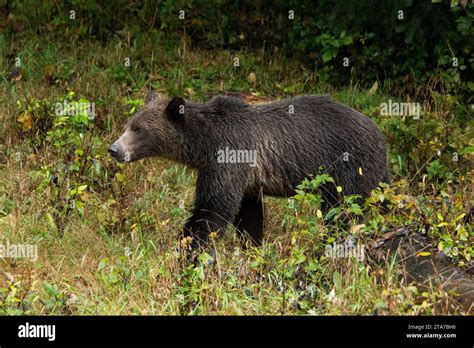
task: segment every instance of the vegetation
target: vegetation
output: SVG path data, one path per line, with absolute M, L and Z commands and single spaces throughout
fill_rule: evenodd
M 392 252 L 380 256 L 374 243 L 402 229 L 410 241 L 425 241 L 413 258 L 421 259 L 444 253 L 455 267 L 470 275 L 474 253 L 472 224 L 473 126 L 472 120 L 474 5 L 396 1 L 379 10 L 370 0 L 357 7 L 352 1 L 311 5 L 309 1 L 277 1 L 271 9 L 259 1 L 218 1 L 214 5 L 206 1 L 116 2 L 73 1 L 63 4 L 53 1 L 0 2 L 0 242 L 38 245 L 38 259 L 0 258 L 0 314 L 381 314 L 472 314 L 472 304 L 461 305 L 459 291 L 446 286 L 437 278 L 416 282 L 406 277 L 406 263 Z M 371 117 L 385 134 L 390 148 L 391 185 L 382 184 L 363 204 L 354 197 L 345 197 L 344 204 L 322 216 L 319 185 L 332 179 L 322 172 L 302 182 L 292 200 L 266 198 L 266 242 L 262 247 L 243 250 L 231 230 L 222 240 L 212 240 L 217 250 L 217 262 L 207 267 L 207 255 L 202 253 L 196 266 L 182 263 L 176 250 L 176 239 L 192 204 L 196 174 L 189 168 L 157 157 L 128 165 L 118 164 L 107 156 L 107 148 L 120 133 L 125 120 L 139 108 L 149 88 L 201 101 L 219 93 L 242 92 L 254 98 L 326 93 Z M 325 247 L 350 239 L 367 246 L 367 258 L 328 258 Z M 420 115 L 382 115 L 383 105 L 392 101 L 421 103 Z M 296 19 L 288 25 L 288 11 L 294 9 Z M 187 15 L 182 23 L 177 19 L 181 8 Z M 404 10 L 405 20 L 397 20 L 398 10 Z M 350 57 L 350 67 L 342 65 L 343 57 Z

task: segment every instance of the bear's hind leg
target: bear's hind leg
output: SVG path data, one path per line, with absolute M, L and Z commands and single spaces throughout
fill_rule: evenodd
M 264 218 L 263 203 L 261 199 L 262 198 L 244 197 L 241 202 L 240 209 L 235 219 L 233 224 L 236 228 L 240 238 L 244 243 L 244 246 L 247 238 L 256 246 L 260 246 L 263 238 L 263 228 Z

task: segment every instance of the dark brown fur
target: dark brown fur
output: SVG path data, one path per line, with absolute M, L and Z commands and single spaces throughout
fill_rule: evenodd
M 198 170 L 195 204 L 192 215 L 184 227 L 184 235 L 193 237 L 195 242 L 207 242 L 210 231 L 224 231 L 228 223 L 233 223 L 239 231 L 247 231 L 256 244 L 261 243 L 263 227 L 262 195 L 286 197 L 293 195 L 295 188 L 302 180 L 318 173 L 320 168 L 334 178 L 336 185 L 342 186 L 344 194 L 358 194 L 365 196 L 382 181 L 388 181 L 388 171 L 385 141 L 382 134 L 368 117 L 351 108 L 323 96 L 302 96 L 262 105 L 249 106 L 234 98 L 218 96 L 205 103 L 185 102 L 182 98 L 166 99 L 152 94 L 144 108 L 128 121 L 126 127 L 127 136 L 120 139 L 110 147 L 112 155 L 119 160 L 125 160 L 124 153 L 129 150 L 128 162 L 150 156 L 163 156 L 191 166 Z M 217 163 L 217 152 L 226 148 L 237 150 L 256 150 L 256 167 L 246 163 Z M 327 207 L 338 203 L 338 194 L 333 184 L 324 188 L 322 192 Z M 295 113 L 289 113 L 292 105 Z

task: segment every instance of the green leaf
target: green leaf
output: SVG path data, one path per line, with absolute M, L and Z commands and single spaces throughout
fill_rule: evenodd
M 198 256 L 198 260 L 205 265 L 206 265 L 210 264 L 214 262 L 214 258 L 209 254 L 207 252 L 203 252 Z
M 328 50 L 324 52 L 322 56 L 323 63 L 326 63 L 330 61 L 333 57 L 333 53 L 330 51 Z

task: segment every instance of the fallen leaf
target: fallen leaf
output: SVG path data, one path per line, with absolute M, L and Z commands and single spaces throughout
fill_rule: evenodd
M 152 81 L 162 80 L 164 79 L 163 76 L 162 76 L 159 74 L 150 74 L 149 76 L 149 80 Z
M 165 219 L 167 220 L 159 221 L 156 223 L 160 225 L 162 226 L 164 226 L 168 225 L 168 224 L 170 220 L 171 219 Z
M 256 83 L 256 76 L 254 72 L 252 72 L 248 75 L 247 79 L 249 83 L 254 84 Z
M 366 226 L 365 224 L 357 224 L 359 225 L 355 225 L 350 228 L 350 233 L 353 234 L 357 234 L 360 230 Z
M 36 155 L 32 153 L 32 154 L 27 155 L 27 158 L 29 162 L 36 165 L 37 163 L 37 159 Z
M 45 65 L 43 68 L 43 72 L 45 76 L 49 77 L 54 75 L 55 71 L 55 66 L 53 65 Z
M 33 126 L 33 121 L 31 116 L 26 112 L 25 112 L 21 114 L 20 115 L 17 119 L 17 121 L 21 124 L 23 133 L 24 132 L 30 130 Z
M 191 88 L 190 87 L 185 89 L 185 93 L 190 96 L 194 96 L 195 95 L 195 91 Z
M 191 25 L 196 26 L 202 26 L 202 21 L 199 19 L 195 19 L 195 18 L 191 20 Z

